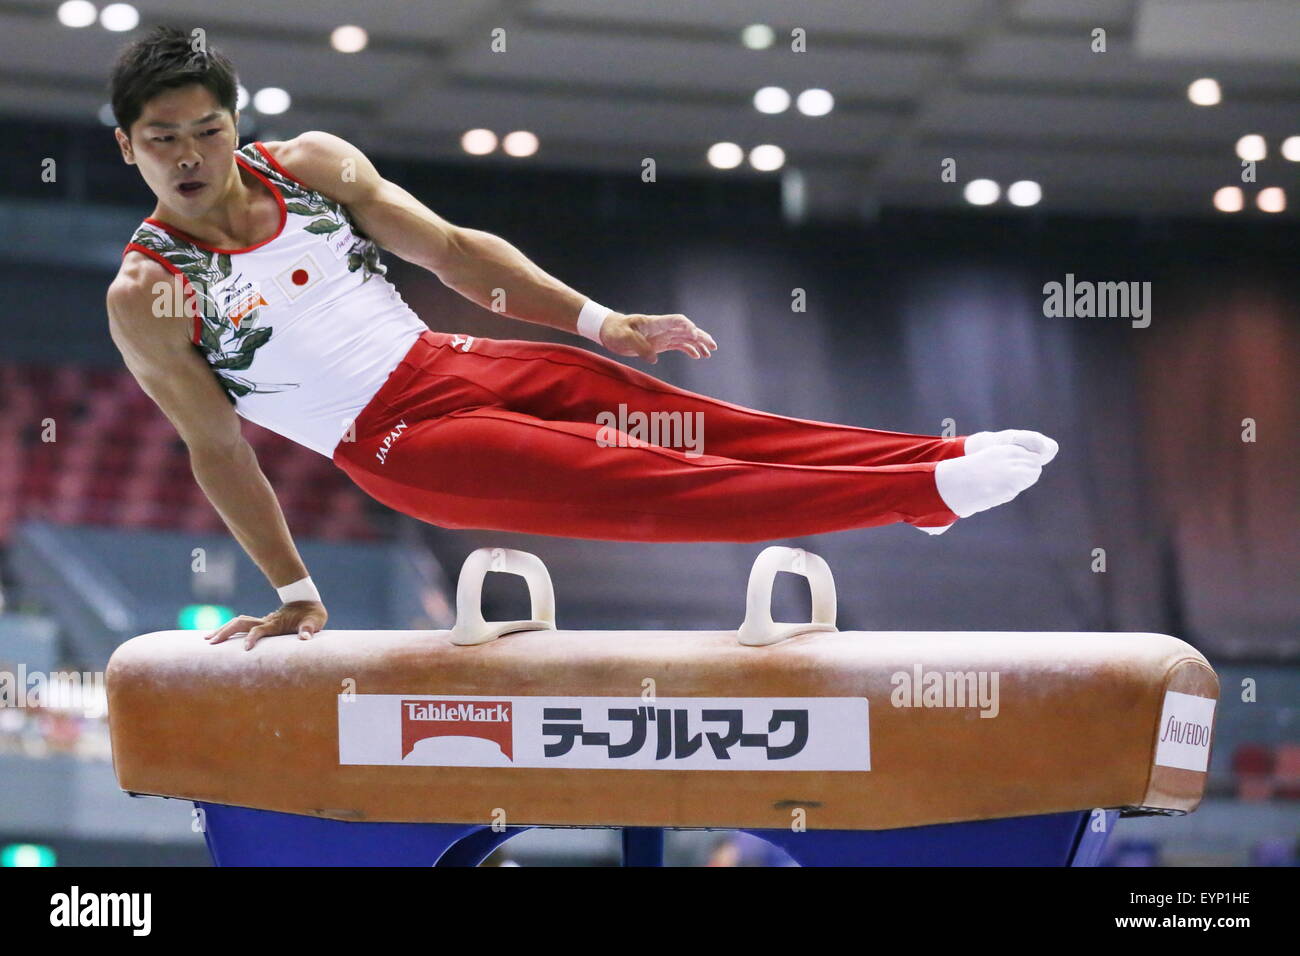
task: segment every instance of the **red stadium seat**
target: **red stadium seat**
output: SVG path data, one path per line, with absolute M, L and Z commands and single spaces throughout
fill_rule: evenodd
M 1232 767 L 1237 783 L 1237 794 L 1240 799 L 1253 802 L 1266 801 L 1272 797 L 1274 789 L 1273 776 L 1275 757 L 1273 751 L 1264 746 L 1253 744 L 1242 744 L 1237 747 L 1232 756 Z

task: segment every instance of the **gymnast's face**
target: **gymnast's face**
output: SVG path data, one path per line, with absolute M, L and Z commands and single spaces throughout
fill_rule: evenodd
M 234 151 L 238 144 L 238 111 L 233 115 L 219 104 L 211 91 L 198 83 L 165 91 L 150 99 L 128 134 L 119 129 L 115 132 L 125 163 L 136 165 L 161 205 L 187 218 L 199 218 L 217 205 L 228 190 L 236 173 Z

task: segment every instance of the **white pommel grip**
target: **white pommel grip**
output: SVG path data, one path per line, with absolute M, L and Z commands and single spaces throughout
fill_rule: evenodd
M 457 584 L 456 619 L 448 637 L 453 645 L 470 646 L 488 643 L 505 634 L 533 630 L 555 630 L 555 596 L 549 573 L 541 559 L 531 553 L 501 547 L 485 548 L 474 550 L 464 561 Z M 482 616 L 482 587 L 488 571 L 513 573 L 522 576 L 526 581 L 530 597 L 531 619 L 518 621 L 488 622 Z
M 747 590 L 746 616 L 737 633 L 738 643 L 749 646 L 765 646 L 793 637 L 810 633 L 836 631 L 837 599 L 833 577 L 826 561 L 818 555 L 796 548 L 769 546 L 760 553 L 752 566 Z M 771 601 L 775 575 L 781 571 L 799 574 L 807 578 L 810 586 L 812 611 L 810 623 L 775 622 L 771 615 Z

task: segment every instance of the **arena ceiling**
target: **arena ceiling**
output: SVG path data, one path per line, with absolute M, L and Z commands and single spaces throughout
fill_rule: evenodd
M 316 127 L 335 132 L 378 154 L 640 174 L 644 158 L 653 157 L 660 175 L 782 176 L 815 215 L 870 211 L 877 206 L 963 207 L 962 184 L 974 177 L 1041 182 L 1043 210 L 1216 215 L 1209 202 L 1216 188 L 1242 182 L 1236 143 L 1245 134 L 1261 134 L 1269 150 L 1246 197 L 1263 186 L 1283 186 L 1293 217 L 1300 202 L 1300 164 L 1278 156 L 1282 139 L 1300 134 L 1300 2 L 1278 0 L 397 0 L 290 2 L 247 0 L 136 0 L 141 26 L 126 33 L 60 25 L 56 0 L 0 1 L 0 114 L 93 123 L 104 105 L 106 72 L 117 48 L 154 22 L 197 28 L 234 59 L 249 90 L 275 85 L 291 93 L 292 108 L 276 117 L 249 113 L 247 131 L 269 140 Z M 836 107 L 826 116 L 758 113 L 753 94 L 765 86 L 831 91 Z M 470 128 L 532 131 L 541 147 L 529 157 L 466 155 L 460 137 Z M 776 172 L 710 167 L 706 151 L 718 141 L 782 147 L 786 165 Z M 330 32 L 342 24 L 358 24 L 370 34 L 366 49 L 345 55 L 330 48 Z M 1187 85 L 1199 77 L 1217 78 L 1224 97 L 1218 106 L 1194 106 Z M 765 50 L 744 47 L 740 30 L 752 23 L 772 26 L 776 41 Z M 944 159 L 956 160 L 956 183 L 940 176 Z M 791 50 L 792 30 L 806 38 L 806 51 Z

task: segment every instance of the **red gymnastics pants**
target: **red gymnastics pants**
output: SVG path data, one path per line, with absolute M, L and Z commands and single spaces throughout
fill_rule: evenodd
M 580 538 L 655 542 L 762 541 L 903 522 L 926 526 L 946 526 L 958 519 L 936 492 L 935 463 L 964 453 L 964 437 L 948 439 L 801 420 L 755 410 L 687 391 L 593 352 L 569 345 L 491 339 L 426 331 L 355 421 L 355 439 L 339 443 L 332 458 L 369 496 L 405 514 L 444 528 L 474 528 Z M 626 435 L 602 425 L 598 415 L 618 416 L 621 404 L 627 412 L 701 412 L 703 447 L 632 446 Z

